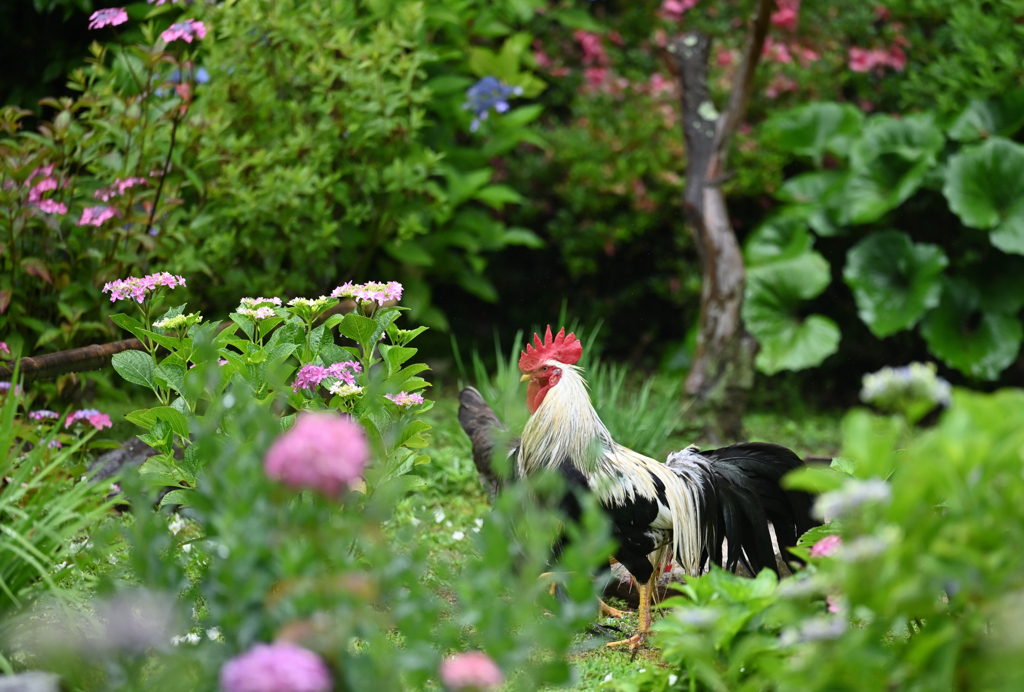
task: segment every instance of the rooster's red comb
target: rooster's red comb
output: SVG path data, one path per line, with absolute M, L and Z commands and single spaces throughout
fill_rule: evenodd
M 553 359 L 566 364 L 575 364 L 582 355 L 582 346 L 573 333 L 566 336 L 563 327 L 553 339 L 550 325 L 548 325 L 543 343 L 538 334 L 534 335 L 534 346 L 527 344 L 526 350 L 522 352 L 518 368 L 524 373 L 531 372 L 536 369 L 546 360 Z

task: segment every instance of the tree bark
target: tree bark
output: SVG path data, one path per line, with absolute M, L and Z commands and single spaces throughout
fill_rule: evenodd
M 741 251 L 730 221 L 721 185 L 726 178 L 725 167 L 732 136 L 743 120 L 753 87 L 753 79 L 768 30 L 773 0 L 759 0 L 757 14 L 750 23 L 744 56 L 735 79 L 726 112 L 719 114 L 710 97 L 708 86 L 708 62 L 711 40 L 702 32 L 689 32 L 678 37 L 668 46 L 681 85 L 682 103 L 682 124 L 687 153 L 686 181 L 683 201 L 684 211 L 701 260 L 703 277 L 700 314 L 694 362 L 685 384 L 687 393 L 696 396 L 699 405 L 709 416 L 708 434 L 716 443 L 721 437 L 735 439 L 742 435 L 742 417 L 753 383 L 756 343 L 744 327 L 741 314 L 745 285 L 745 270 Z

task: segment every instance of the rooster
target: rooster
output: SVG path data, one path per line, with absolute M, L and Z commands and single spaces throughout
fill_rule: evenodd
M 611 521 L 617 547 L 614 556 L 637 581 L 639 594 L 639 625 L 637 634 L 607 646 L 627 645 L 634 652 L 645 642 L 651 623 L 651 593 L 655 579 L 673 559 L 690 575 L 699 575 L 710 562 L 733 571 L 740 564 L 752 575 L 766 566 L 778 572 L 769 524 L 773 525 L 780 547 L 794 545 L 799 535 L 817 524 L 811 517 L 812 496 L 804 492 L 783 490 L 779 484 L 781 477 L 804 462 L 786 447 L 764 443 L 742 443 L 704 452 L 693 446 L 670 455 L 664 464 L 616 443 L 590 402 L 582 370 L 574 365 L 582 356 L 582 346 L 573 333 L 566 336 L 562 328 L 554 338 L 549 325 L 543 342 L 537 334 L 520 357 L 521 381 L 527 381 L 527 406 L 530 416 L 520 438 L 509 453 L 515 478 L 546 471 L 560 473 L 572 489 L 595 494 Z M 471 387 L 461 394 L 460 420 L 474 443 L 474 459 L 479 468 L 488 464 L 492 443 L 487 436 L 491 428 L 504 428 L 489 409 L 483 415 L 471 412 L 484 402 Z M 562 505 L 571 520 L 579 518 L 579 506 L 571 492 Z M 723 538 L 728 546 L 723 566 Z

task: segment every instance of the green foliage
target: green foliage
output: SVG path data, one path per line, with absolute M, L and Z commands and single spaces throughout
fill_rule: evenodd
M 752 267 L 744 315 L 757 339 L 775 347 L 774 334 L 762 320 L 761 305 L 777 303 L 778 286 L 769 291 L 758 277 L 758 263 L 810 253 L 809 229 L 822 238 L 834 238 L 845 254 L 843 276 L 856 302 L 859 318 L 881 339 L 920 326 L 920 332 L 933 355 L 970 377 L 994 381 L 1016 358 L 1022 338 L 1017 284 L 1020 264 L 1013 256 L 1024 252 L 1019 180 L 1024 169 L 1022 146 L 1000 137 L 990 137 L 980 144 L 969 143 L 987 127 L 1003 132 L 1016 122 L 1005 110 L 1020 94 L 1008 94 L 992 101 L 971 103 L 947 132 L 952 139 L 969 142 L 959 146 L 945 138 L 933 114 L 924 113 L 897 119 L 883 115 L 844 119 L 839 104 L 810 104 L 799 109 L 793 117 L 781 112 L 764 125 L 766 136 L 779 135 L 774 144 L 809 162 L 822 162 L 826 154 L 840 165 L 798 174 L 781 187 L 778 196 L 786 205 L 747 240 L 745 254 Z M 770 373 L 780 368 L 774 362 L 791 362 L 793 370 L 818 364 L 821 359 L 800 358 L 801 347 L 828 355 L 838 348 L 838 332 L 807 332 L 805 341 L 788 341 L 759 355 L 758 368 Z M 790 282 L 792 296 L 811 298 L 820 293 L 832 271 L 826 266 L 812 267 L 809 262 L 776 280 Z M 934 205 L 941 204 L 940 190 L 952 213 L 937 220 Z M 974 228 L 989 231 L 987 236 L 972 232 Z
M 655 626 L 665 668 L 653 667 L 618 690 L 764 690 L 959 689 L 974 687 L 1012 691 L 1024 681 L 1019 620 L 1021 577 L 1024 568 L 1023 489 L 1018 451 L 1024 440 L 1024 392 L 1008 390 L 992 395 L 956 391 L 953 404 L 936 427 L 904 442 L 905 427 L 901 419 L 876 417 L 863 410 L 851 411 L 844 424 L 844 464 L 860 481 L 837 469 L 803 473 L 792 485 L 831 492 L 821 498 L 819 507 L 832 507 L 835 521 L 806 535 L 794 551 L 810 560 L 808 568 L 779 584 L 767 569 L 753 581 L 715 570 L 680 587 L 684 594 L 665 603 L 673 609 Z M 830 534 L 842 537 L 839 543 L 812 553 L 810 547 Z M 887 484 L 878 479 L 892 473 Z
M 46 594 L 64 604 L 81 595 L 58 587 L 58 583 L 66 574 L 72 539 L 95 529 L 114 503 L 107 499 L 111 486 L 110 480 L 93 483 L 80 459 L 91 434 L 63 447 L 57 443 L 56 430 L 47 431 L 44 426 L 16 419 L 19 397 L 9 392 L 0 408 L 0 449 L 4 450 L 0 463 L 0 616 L 8 615 L 19 608 L 26 608 Z M 11 673 L 11 665 L 0 651 L 0 669 Z

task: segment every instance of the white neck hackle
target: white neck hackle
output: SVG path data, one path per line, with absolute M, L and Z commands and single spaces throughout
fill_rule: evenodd
M 540 405 L 525 426 L 516 460 L 518 474 L 524 476 L 542 470 L 555 470 L 564 462 L 572 463 L 587 479 L 591 488 L 605 506 L 623 506 L 636 500 L 637 496 L 658 502 L 656 478 L 663 484 L 668 505 L 667 515 L 653 526 L 672 530 L 674 553 L 681 566 L 692 576 L 698 573 L 702 544 L 700 533 L 700 482 L 690 478 L 684 479 L 663 464 L 616 443 L 591 403 L 587 385 L 578 367 L 549 359 L 543 364 L 561 369 L 561 377 L 546 393 Z

